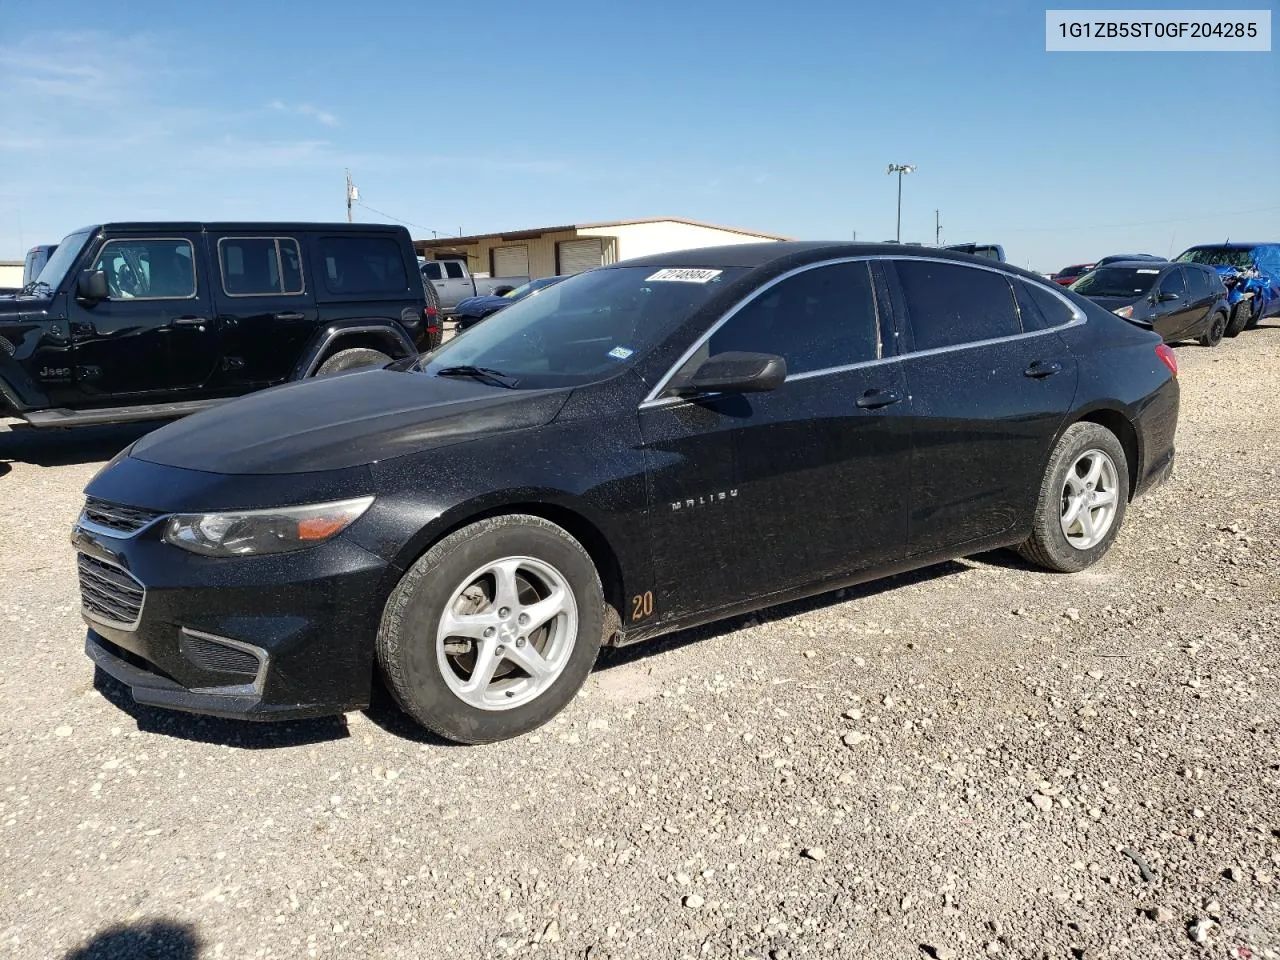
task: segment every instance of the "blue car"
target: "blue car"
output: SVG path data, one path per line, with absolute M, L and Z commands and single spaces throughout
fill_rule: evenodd
M 532 280 L 502 295 L 489 295 L 466 298 L 458 303 L 455 314 L 456 330 L 460 332 L 474 325 L 490 315 L 528 296 L 535 295 L 542 290 L 563 280 L 567 276 L 552 276 Z
M 1225 335 L 1235 337 L 1244 329 L 1256 326 L 1264 317 L 1280 315 L 1280 243 L 1225 242 L 1218 244 L 1206 244 L 1191 247 L 1177 257 L 1176 262 L 1188 262 L 1214 266 L 1228 290 L 1228 302 L 1231 312 Z

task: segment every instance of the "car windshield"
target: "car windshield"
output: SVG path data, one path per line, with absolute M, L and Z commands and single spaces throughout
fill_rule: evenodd
M 1177 262 L 1187 262 L 1215 266 L 1229 266 L 1244 269 L 1252 267 L 1251 251 L 1247 249 L 1220 247 L 1202 247 L 1187 250 L 1177 258 Z
M 1149 293 L 1160 271 L 1153 268 L 1113 267 L 1108 266 L 1097 269 L 1087 274 L 1071 285 L 1070 289 L 1086 297 L 1111 297 L 1135 299 Z
M 29 284 L 30 292 L 52 292 L 57 290 L 86 243 L 92 231 L 85 231 L 69 235 L 59 244 L 44 266 L 36 279 Z
M 743 273 L 744 269 L 624 267 L 591 270 L 549 286 L 537 297 L 527 297 L 496 313 L 424 357 L 418 368 L 432 375 L 453 369 L 464 373 L 481 370 L 504 377 L 508 385 L 526 389 L 581 385 L 605 378 L 636 361 L 662 342 L 702 305 Z

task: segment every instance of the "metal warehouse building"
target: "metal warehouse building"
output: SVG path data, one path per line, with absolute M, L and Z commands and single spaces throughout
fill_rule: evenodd
M 528 276 L 532 278 L 572 274 L 633 257 L 710 246 L 784 240 L 791 238 L 677 218 L 653 218 L 547 227 L 491 234 L 414 241 L 419 255 L 434 260 L 465 259 L 471 272 L 495 276 Z

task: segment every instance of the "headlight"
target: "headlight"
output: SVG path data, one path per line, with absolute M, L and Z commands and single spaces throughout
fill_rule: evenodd
M 281 553 L 303 549 L 329 539 L 345 529 L 368 509 L 374 498 L 366 497 L 320 504 L 247 511 L 173 516 L 165 526 L 164 541 L 197 554 L 219 557 Z
M 1133 315 L 1134 309 L 1132 305 L 1118 308 L 1112 311 L 1116 315 L 1125 319 L 1131 319 Z

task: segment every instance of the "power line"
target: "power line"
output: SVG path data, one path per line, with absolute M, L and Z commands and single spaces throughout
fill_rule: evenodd
M 1068 227 L 1043 227 L 1014 229 L 1003 231 L 1007 233 L 1050 232 L 1062 232 L 1082 230 L 1098 230 L 1201 221 L 1223 217 L 1240 216 L 1270 212 L 1280 210 L 1280 205 L 1232 212 L 1221 212 L 1196 216 L 1104 225 L 1084 225 Z
M 427 231 L 437 236 L 443 232 L 409 221 L 398 218 L 378 209 L 372 207 L 361 200 L 356 200 L 358 204 L 373 213 L 407 226 L 411 226 L 421 230 Z

